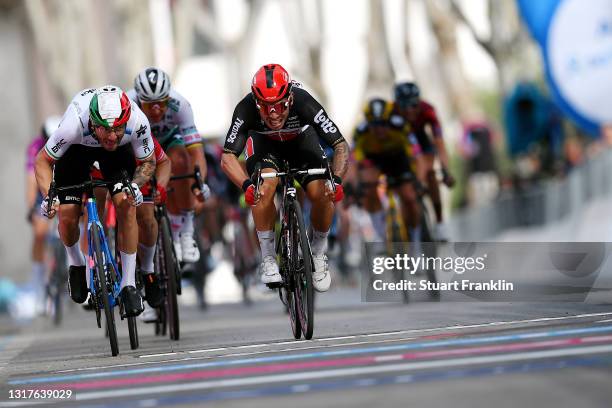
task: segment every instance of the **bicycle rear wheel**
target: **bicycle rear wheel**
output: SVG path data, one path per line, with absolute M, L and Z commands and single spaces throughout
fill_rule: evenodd
M 100 240 L 100 232 L 97 224 L 93 222 L 90 233 L 92 237 L 94 251 L 97 282 L 97 298 L 101 297 L 105 315 L 106 323 L 112 356 L 116 356 L 119 352 L 116 329 L 113 310 L 110 303 L 109 298 L 108 284 L 105 269 L 105 261 L 102 252 Z
M 313 265 L 310 247 L 303 219 L 301 208 L 297 201 L 293 201 L 289 211 L 290 222 L 289 227 L 293 250 L 291 253 L 290 266 L 295 278 L 295 285 L 296 305 L 302 332 L 305 339 L 311 339 L 314 331 L 314 293 L 312 279 Z
M 166 286 L 166 304 L 167 318 L 170 334 L 170 339 L 175 340 L 179 340 L 180 336 L 180 326 L 177 293 L 178 289 L 177 285 L 178 265 L 173 250 L 173 246 L 169 220 L 165 217 L 161 217 L 159 225 L 160 229 L 160 242 L 161 246 L 157 249 L 162 251 L 161 255 L 162 261 L 162 270 L 165 274 Z

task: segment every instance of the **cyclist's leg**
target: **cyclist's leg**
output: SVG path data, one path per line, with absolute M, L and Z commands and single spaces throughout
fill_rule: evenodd
M 178 259 L 188 262 L 196 262 L 200 256 L 198 248 L 194 240 L 194 218 L 195 198 L 191 191 L 190 185 L 195 181 L 192 179 L 179 180 L 171 181 L 169 185 L 172 190 L 168 195 L 168 213 L 171 220 L 171 227 Z M 189 154 L 180 138 L 173 138 L 170 142 L 163 145 L 162 146 L 167 153 L 171 161 L 172 171 L 172 175 L 181 175 L 193 172 L 193 165 Z
M 35 214 L 32 217 L 32 230 L 33 234 L 32 251 L 32 272 L 31 279 L 35 292 L 37 300 L 37 306 L 41 307 L 41 311 L 43 310 L 45 297 L 45 289 L 49 278 L 46 273 L 45 257 L 46 249 L 46 244 L 49 231 L 49 220 L 39 215 Z M 40 203 L 36 203 L 36 209 L 40 208 Z
M 123 304 L 124 311 L 127 316 L 135 316 L 141 313 L 143 309 L 142 299 L 136 288 L 135 278 L 136 258 L 136 251 L 138 240 L 138 228 L 136 216 L 136 208 L 129 203 L 127 196 L 117 185 L 122 179 L 122 172 L 125 171 L 129 174 L 134 174 L 135 168 L 135 161 L 129 145 L 125 145 L 112 152 L 104 151 L 97 152 L 101 169 L 108 184 L 112 200 L 115 206 L 118 226 L 117 236 L 122 268 L 121 287 L 120 297 Z
M 79 244 L 80 229 L 78 224 L 82 209 L 82 190 L 73 190 L 58 192 L 60 204 L 58 231 L 62 242 L 65 246 L 69 265 L 69 289 L 71 297 L 76 303 L 83 303 L 87 298 L 87 286 L 85 258 Z M 89 178 L 89 165 L 91 161 L 91 150 L 79 145 L 72 145 L 63 157 L 55 163 L 54 178 L 57 187 L 60 187 L 82 183 Z
M 370 215 L 371 223 L 376 235 L 373 241 L 381 242 L 385 240 L 386 234 L 386 230 L 385 219 L 386 215 L 385 210 L 379 196 L 378 191 L 379 180 L 381 172 L 372 160 L 366 159 L 358 162 L 358 168 L 359 188 L 362 195 L 360 200 L 363 207 Z
M 313 275 L 313 287 L 320 292 L 328 291 L 331 283 L 331 275 L 328 268 L 326 252 L 327 252 L 328 237 L 334 214 L 334 203 L 326 193 L 326 183 L 328 176 L 324 174 L 301 177 L 298 180 L 303 187 L 312 205 L 310 216 L 312 228 L 311 248 L 313 261 L 315 269 Z M 324 168 L 328 166 L 327 158 L 315 132 L 310 128 L 300 134 L 302 135 L 287 145 L 285 151 L 292 167 L 303 168 Z
M 273 283 L 282 281 L 276 261 L 274 226 L 276 221 L 276 207 L 274 201 L 275 194 L 278 183 L 278 179 L 274 178 L 263 180 L 259 188 L 260 198 L 258 203 L 251 208 L 261 252 L 262 262 L 262 283 Z M 264 136 L 253 133 L 247 141 L 246 158 L 246 166 L 248 175 L 253 175 L 256 165 L 260 163 L 263 172 L 271 172 L 279 169 L 279 164 L 276 159 L 276 142 L 269 140 L 263 140 Z
M 140 261 L 140 268 L 145 287 L 145 293 L 147 301 L 152 307 L 157 307 L 161 301 L 161 294 L 157 277 L 154 273 L 154 261 L 156 246 L 158 235 L 158 224 L 154 214 L 154 206 L 150 196 L 145 202 L 136 209 L 136 215 L 138 227 L 138 245 L 137 254 Z
M 426 166 L 426 174 L 428 191 L 433 205 L 434 210 L 437 223 L 441 223 L 443 219 L 442 218 L 442 207 L 439 187 L 439 183 L 437 179 L 435 169 L 434 170 L 435 154 L 429 153 L 424 155 Z

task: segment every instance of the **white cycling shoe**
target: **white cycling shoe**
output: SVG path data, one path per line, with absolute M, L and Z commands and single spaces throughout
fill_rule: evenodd
M 146 323 L 151 323 L 156 321 L 158 316 L 157 317 L 157 312 L 155 308 L 150 307 L 147 302 L 144 302 L 144 310 L 138 317 L 140 320 Z
M 265 256 L 261 265 L 261 279 L 262 283 L 266 284 L 273 283 L 278 283 L 282 282 L 282 278 L 279 272 L 279 268 L 276 262 L 276 259 L 272 256 Z
M 181 233 L 179 238 L 181 248 L 182 258 L 182 262 L 193 263 L 197 262 L 200 258 L 200 253 L 197 245 L 193 237 L 193 234 L 187 233 Z
M 182 247 L 180 241 L 180 239 L 178 240 L 173 241 L 174 251 L 176 258 L 178 262 L 182 262 Z
M 331 275 L 329 269 L 326 254 L 320 255 L 313 255 L 312 259 L 314 264 L 315 270 L 312 277 L 313 279 L 313 285 L 314 289 L 318 292 L 326 292 L 330 288 L 331 282 Z

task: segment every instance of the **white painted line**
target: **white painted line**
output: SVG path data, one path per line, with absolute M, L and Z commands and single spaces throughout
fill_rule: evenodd
M 403 360 L 403 356 L 401 355 L 386 355 L 384 356 L 379 356 L 375 358 L 375 361 L 379 363 L 393 361 Z
M 598 323 L 608 323 L 612 322 L 612 319 L 605 319 L 607 320 L 602 320 L 595 322 Z
M 200 390 L 259 385 L 282 382 L 316 380 L 330 378 L 414 370 L 428 369 L 444 367 L 445 368 L 459 366 L 508 362 L 524 360 L 572 356 L 612 352 L 612 345 L 599 346 L 528 352 L 505 355 L 485 356 L 398 364 L 379 366 L 348 368 L 305 372 L 221 380 L 206 381 L 145 387 L 77 393 L 76 400 L 81 401 L 108 398 L 129 397 L 141 395 L 148 395 L 196 390 Z
M 341 340 L 363 338 L 419 333 L 423 333 L 435 331 L 456 330 L 505 325 L 512 325 L 528 323 L 534 323 L 547 321 L 566 320 L 581 318 L 601 316 L 611 316 L 612 312 L 606 312 L 604 313 L 596 313 L 567 316 L 551 317 L 511 321 L 502 321 L 468 325 L 458 325 L 434 328 L 419 329 L 415 329 L 365 334 L 360 334 L 348 336 L 330 337 L 315 339 L 311 341 L 319 342 Z M 293 341 L 284 341 L 280 342 L 271 342 L 218 348 L 194 350 L 167 354 L 174 355 L 181 353 L 187 353 L 191 354 L 212 352 L 215 351 L 223 351 L 248 348 L 266 347 L 290 344 L 299 344 L 299 342 Z M 152 354 L 148 355 L 140 355 L 139 358 L 150 358 L 160 356 L 160 354 Z
M 300 346 L 303 344 L 311 344 L 315 341 L 320 342 L 325 341 L 375 337 L 414 333 L 423 333 L 448 330 L 458 330 L 468 328 L 474 328 L 504 325 L 514 325 L 524 323 L 561 320 L 568 320 L 601 316 L 611 316 L 612 312 L 606 312 L 602 313 L 597 313 L 533 319 L 499 322 L 484 323 L 480 324 L 409 330 L 335 337 L 331 337 L 312 340 L 307 343 L 294 341 L 275 342 L 246 345 L 250 348 L 263 347 L 269 347 L 284 344 L 292 344 L 297 346 L 293 348 L 265 350 L 247 353 L 233 353 L 222 355 L 217 355 L 194 358 L 189 357 L 157 361 L 118 364 L 114 365 L 87 367 L 54 371 L 54 373 L 59 374 L 83 371 L 93 371 L 143 365 L 185 361 L 214 358 L 223 358 L 270 353 L 276 353 L 307 350 L 309 349 L 359 345 L 366 344 L 373 344 L 414 339 L 414 337 L 376 341 L 367 341 L 348 343 L 335 344 L 323 346 Z M 199 354 L 223 351 L 229 351 L 237 349 L 244 348 L 244 346 L 230 346 L 225 347 L 166 353 L 161 353 L 136 356 L 140 359 L 169 356 L 174 356 L 182 354 Z

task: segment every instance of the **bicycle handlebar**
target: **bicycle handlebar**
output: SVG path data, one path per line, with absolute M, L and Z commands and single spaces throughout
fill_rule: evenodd
M 264 179 L 279 177 L 286 176 L 290 174 L 293 175 L 318 175 L 325 174 L 328 170 L 324 168 L 313 168 L 315 169 L 299 170 L 290 170 L 287 172 L 273 172 L 261 173 L 261 178 Z

